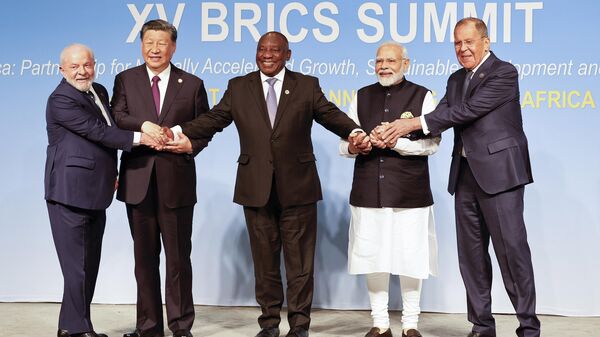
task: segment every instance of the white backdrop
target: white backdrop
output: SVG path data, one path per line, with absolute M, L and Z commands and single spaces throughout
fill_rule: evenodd
M 43 194 L 43 175 L 46 141 L 44 114 L 46 99 L 61 79 L 56 65 L 61 48 L 72 42 L 86 43 L 96 51 L 98 80 L 111 91 L 114 77 L 118 72 L 141 61 L 138 33 L 141 22 L 162 16 L 178 26 L 180 37 L 173 62 L 205 80 L 211 105 L 220 98 L 229 78 L 253 71 L 256 37 L 270 29 L 280 30 L 290 36 L 292 52 L 291 69 L 318 76 L 327 96 L 345 110 L 354 90 L 374 82 L 371 63 L 377 44 L 393 38 L 406 44 L 413 64 L 407 78 L 432 89 L 438 100 L 443 94 L 450 65 L 456 64 L 452 46 L 452 28 L 457 19 L 471 15 L 485 18 L 490 28 L 493 52 L 520 68 L 524 127 L 529 139 L 535 183 L 526 187 L 525 214 L 536 277 L 539 313 L 569 315 L 600 315 L 600 253 L 600 165 L 597 144 L 599 83 L 597 33 L 600 29 L 597 14 L 600 8 L 596 1 L 561 2 L 553 1 L 466 2 L 316 1 L 180 2 L 108 1 L 83 3 L 79 1 L 42 2 L 27 0 L 2 4 L 4 18 L 0 22 L 4 45 L 0 52 L 0 99 L 3 127 L 0 203 L 0 301 L 61 301 L 62 279 L 52 240 Z M 193 238 L 194 298 L 197 304 L 254 305 L 252 264 L 241 206 L 232 203 L 238 147 L 237 135 L 233 126 L 218 135 L 197 158 L 199 201 L 195 209 Z M 337 138 L 316 124 L 313 137 L 325 198 L 319 205 L 319 232 L 317 249 L 315 307 L 352 309 L 368 307 L 365 279 L 346 274 L 348 211 L 347 203 L 352 176 L 352 160 L 337 156 Z M 429 159 L 434 194 L 440 259 L 440 275 L 425 282 L 422 303 L 424 311 L 465 312 L 465 296 L 457 265 L 453 201 L 446 189 L 452 139 L 451 131 L 445 134 L 440 151 Z M 102 303 L 132 303 L 136 300 L 132 246 L 123 204 L 117 201 L 110 206 L 95 301 Z M 493 310 L 497 312 L 513 312 L 496 267 Z M 398 281 L 394 279 L 392 308 L 399 308 Z

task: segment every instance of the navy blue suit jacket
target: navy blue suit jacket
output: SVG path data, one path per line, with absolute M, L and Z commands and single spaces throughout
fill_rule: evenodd
M 99 108 L 86 94 L 78 90 L 63 79 L 48 99 L 46 113 L 48 142 L 44 184 L 45 184 L 45 199 L 84 209 L 105 210 L 112 201 L 117 173 L 117 148 L 130 152 L 133 140 L 133 132 L 118 129 L 113 121 L 108 125 Z M 107 91 L 102 85 L 94 83 L 93 86 L 110 117 Z
M 429 130 L 432 134 L 436 135 L 451 127 L 454 128 L 455 140 L 448 189 L 451 194 L 455 193 L 459 170 L 461 150 L 464 147 L 468 163 L 479 186 L 488 194 L 496 194 L 533 181 L 530 164 L 527 140 L 523 131 L 517 71 L 513 65 L 499 59 L 491 52 L 490 56 L 478 69 L 471 80 L 467 89 L 466 98 L 462 101 L 462 89 L 466 74 L 464 68 L 453 73 L 448 80 L 445 95 L 434 111 L 424 117 Z

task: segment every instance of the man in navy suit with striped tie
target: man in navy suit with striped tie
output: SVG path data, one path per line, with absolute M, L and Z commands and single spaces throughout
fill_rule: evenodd
M 46 113 L 48 142 L 44 184 L 46 200 L 53 237 L 64 280 L 64 289 L 58 327 L 58 337 L 107 337 L 94 331 L 90 316 L 90 306 L 94 291 L 99 266 L 102 240 L 106 218 L 105 211 L 112 201 L 117 175 L 117 148 L 129 152 L 134 144 L 152 144 L 151 139 L 146 135 L 118 129 L 110 115 L 107 91 L 101 84 L 93 83 L 95 62 L 92 50 L 82 44 L 71 44 L 63 50 L 60 57 L 60 70 L 64 78 L 48 99 Z

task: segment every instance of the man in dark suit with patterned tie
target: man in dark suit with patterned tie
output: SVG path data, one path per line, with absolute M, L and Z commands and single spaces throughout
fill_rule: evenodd
M 467 293 L 468 318 L 473 327 L 469 337 L 496 337 L 495 323 L 491 310 L 492 267 L 488 247 L 491 239 L 501 272 L 504 285 L 520 323 L 515 333 L 521 337 L 540 337 L 540 323 L 535 312 L 535 287 L 532 263 L 523 216 L 524 204 L 524 186 L 533 181 L 526 137 L 523 130 L 517 71 L 514 66 L 497 58 L 490 50 L 490 43 L 485 22 L 476 18 L 464 18 L 456 24 L 454 32 L 455 51 L 459 62 L 464 68 L 452 74 L 448 80 L 446 93 L 435 110 L 429 114 L 412 120 L 397 120 L 389 124 L 382 137 L 386 142 L 417 129 L 423 129 L 425 133 L 439 134 L 450 127 L 454 127 L 454 145 L 448 189 L 451 194 L 455 194 L 455 208 L 460 269 Z
M 212 136 L 235 121 L 240 140 L 240 152 L 234 198 L 234 202 L 243 205 L 254 264 L 256 298 L 263 313 L 258 319 L 261 330 L 256 337 L 279 337 L 280 312 L 284 299 L 284 292 L 280 271 L 280 255 L 283 250 L 287 281 L 288 320 L 290 327 L 287 337 L 307 337 L 308 333 L 313 293 L 314 256 L 316 239 L 317 211 L 316 202 L 322 198 L 311 138 L 313 120 L 344 139 L 348 138 L 364 147 L 371 145 L 365 132 L 353 132 L 358 126 L 332 103 L 326 99 L 316 78 L 291 71 L 284 67 L 291 54 L 286 36 L 278 32 L 270 32 L 263 35 L 258 42 L 256 53 L 256 62 L 260 70 L 230 80 L 223 98 L 209 113 L 181 126 L 183 131 L 180 141 L 171 144 L 165 149 L 178 152 L 189 152 L 199 150 L 192 141 Z
M 112 201 L 117 175 L 117 150 L 130 151 L 134 143 L 151 144 L 151 139 L 145 135 L 118 129 L 110 115 L 107 91 L 102 85 L 94 83 L 94 55 L 90 48 L 80 44 L 72 44 L 63 50 L 60 57 L 60 70 L 64 78 L 48 99 L 46 113 L 48 144 L 44 183 L 46 201 L 55 245 L 64 279 L 64 289 L 58 327 L 58 337 L 106 337 L 106 334 L 95 334 L 90 316 L 90 306 L 94 292 L 99 266 L 102 241 L 106 217 L 105 211 Z
M 193 209 L 196 202 L 196 173 L 194 157 L 206 145 L 208 141 L 194 140 L 195 150 L 189 154 L 178 154 L 156 151 L 149 148 L 136 149 L 121 156 L 121 170 L 117 199 L 125 202 L 130 228 L 134 243 L 135 273 L 137 284 L 137 314 L 136 331 L 124 335 L 131 337 L 155 337 L 164 335 L 163 313 L 159 267 L 162 239 L 166 260 L 165 299 L 168 327 L 176 337 L 191 336 L 191 328 L 195 317 L 192 292 L 191 242 Z M 163 20 L 152 20 L 145 23 L 140 31 L 141 49 L 145 64 L 124 71 L 116 76 L 112 101 L 114 117 L 118 126 L 124 129 L 147 132 L 159 144 L 166 142 L 168 128 L 191 120 L 208 110 L 207 96 L 202 80 L 174 66 L 170 61 L 176 49 L 177 31 L 173 25 Z

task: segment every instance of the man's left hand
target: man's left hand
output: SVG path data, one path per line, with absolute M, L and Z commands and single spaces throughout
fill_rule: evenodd
M 193 152 L 192 145 L 190 139 L 186 135 L 182 133 L 178 133 L 174 140 L 167 142 L 163 149 L 163 150 L 175 153 L 183 153 L 192 154 Z
M 397 119 L 394 121 L 387 124 L 383 125 L 383 131 L 381 137 L 388 147 L 394 147 L 398 139 L 398 138 L 411 132 L 416 130 L 421 129 L 421 123 L 419 118 L 411 118 L 407 119 Z

